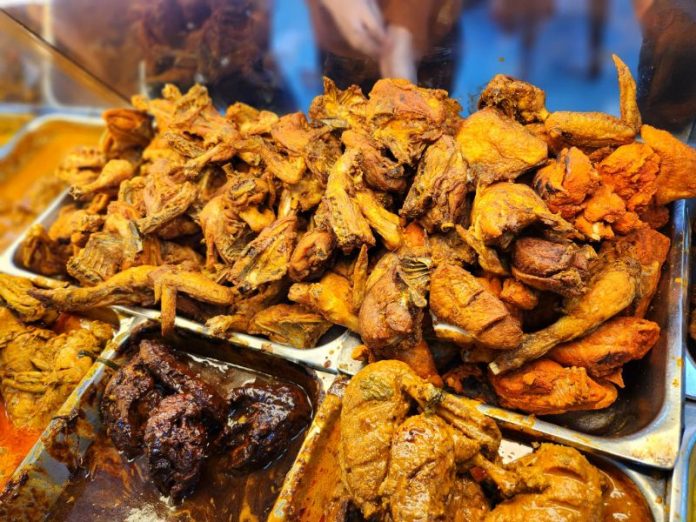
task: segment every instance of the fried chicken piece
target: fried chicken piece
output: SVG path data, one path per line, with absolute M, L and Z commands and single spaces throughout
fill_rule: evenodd
M 332 323 L 342 325 L 355 332 L 360 332 L 360 325 L 358 317 L 353 311 L 352 296 L 352 291 L 350 283 L 346 278 L 333 272 L 328 272 L 316 283 L 296 283 L 291 286 L 288 293 L 288 299 L 304 306 L 310 310 L 317 312 Z
M 337 240 L 338 245 L 346 255 L 363 244 L 374 247 L 375 239 L 371 232 L 369 223 L 361 212 L 359 204 L 352 196 L 354 185 L 351 177 L 356 165 L 357 158 L 359 153 L 354 150 L 349 150 L 342 155 L 332 168 L 327 185 L 324 200 L 327 207 L 329 222 Z
M 576 228 L 591 240 L 612 239 L 615 235 L 614 231 L 625 234 L 636 228 L 646 227 L 635 212 L 631 212 L 626 209 L 626 205 L 623 199 L 613 191 L 609 185 L 602 184 L 586 202 L 584 211 L 574 222 Z
M 454 489 L 455 475 L 455 444 L 449 427 L 443 420 L 436 416 L 420 414 L 409 417 L 395 430 L 390 450 L 387 476 L 380 488 L 380 495 L 389 498 L 390 512 L 393 520 L 437 520 L 444 519 L 447 513 L 449 497 Z
M 389 149 L 398 162 L 402 164 L 412 164 L 419 159 L 426 146 L 440 137 L 444 131 L 453 131 L 447 128 L 457 119 L 461 108 L 457 102 L 449 98 L 444 90 L 421 88 L 404 79 L 381 79 L 375 83 L 369 95 L 365 110 L 373 129 L 372 137 L 383 146 Z
M 490 380 L 501 406 L 518 410 L 537 415 L 558 414 L 570 411 L 582 411 L 606 408 L 616 400 L 618 393 L 615 386 L 607 382 L 598 382 L 588 375 L 588 370 L 583 367 L 564 367 L 552 360 L 544 358 L 528 363 L 513 371 L 500 375 L 491 375 Z
M 289 278 L 294 282 L 298 282 L 312 280 L 321 276 L 327 268 L 332 258 L 336 245 L 336 240 L 333 232 L 316 227 L 305 233 L 298 241 L 297 245 L 293 251 L 289 261 L 288 270 Z
M 642 358 L 655 344 L 659 338 L 660 328 L 657 323 L 636 317 L 616 317 L 608 321 L 586 336 L 574 341 L 558 345 L 548 353 L 548 357 L 562 365 L 587 368 L 587 373 L 594 378 L 606 378 L 629 361 Z
M 43 226 L 37 223 L 33 225 L 26 234 L 24 239 L 18 249 L 15 257 L 18 264 L 23 267 L 28 269 L 33 272 L 47 276 L 53 276 L 65 274 L 65 267 L 68 260 L 72 254 L 72 250 L 69 245 L 61 244 L 51 239 Z
M 372 228 L 382 237 L 385 246 L 391 250 L 395 250 L 399 248 L 401 244 L 401 231 L 400 220 L 398 216 L 390 212 L 382 206 L 374 193 L 368 187 L 356 187 L 354 199 L 363 215 Z
M 353 85 L 342 91 L 327 77 L 323 77 L 324 94 L 313 99 L 309 109 L 309 114 L 311 119 L 319 121 L 333 129 L 359 128 L 365 124 L 367 100 L 357 85 Z
M 109 279 L 94 286 L 85 288 L 77 287 L 57 288 L 50 290 L 43 290 L 37 289 L 30 291 L 30 295 L 36 297 L 39 301 L 63 311 L 87 311 L 101 307 L 117 305 L 140 305 L 145 306 L 154 304 L 154 295 L 150 274 L 159 267 L 148 265 L 144 265 L 125 270 L 118 273 Z
M 319 339 L 332 327 L 332 323 L 325 320 L 320 314 L 312 312 L 299 305 L 278 304 L 261 311 L 253 316 L 247 333 L 264 335 L 273 341 L 299 348 L 313 348 Z
M 526 129 L 519 123 L 503 115 L 493 108 L 486 108 L 471 115 L 463 121 L 456 135 L 456 141 L 461 153 L 468 164 L 472 175 L 478 185 L 483 186 L 500 181 L 511 181 L 528 170 L 541 164 L 546 160 L 548 152 L 546 143 Z
M 572 242 L 556 242 L 530 237 L 519 238 L 514 244 L 512 255 L 512 273 L 515 278 L 528 286 L 545 291 L 551 291 L 567 297 L 580 295 L 585 292 L 590 273 L 590 262 L 598 256 L 592 247 L 587 245 L 580 247 Z
M 236 102 L 227 108 L 225 115 L 226 119 L 234 123 L 243 136 L 270 134 L 272 127 L 279 119 L 275 113 L 265 110 L 259 110 L 244 103 L 240 102 Z
M 643 317 L 647 312 L 660 280 L 662 272 L 662 266 L 666 259 L 669 252 L 670 244 L 670 239 L 655 230 L 647 229 L 640 229 L 614 241 L 604 243 L 600 251 L 604 255 L 611 259 L 624 256 L 630 257 L 638 261 L 640 265 L 640 281 L 639 298 L 634 302 L 629 311 L 632 316 Z
M 68 242 L 74 247 L 80 248 L 84 246 L 92 233 L 97 232 L 101 229 L 105 222 L 104 216 L 93 214 L 87 209 L 79 209 L 74 205 L 67 205 L 60 209 L 60 210 L 57 218 L 50 227 L 48 231 L 49 238 L 55 242 L 62 243 Z
M 613 191 L 624 200 L 627 209 L 631 211 L 647 206 L 651 201 L 657 189 L 656 181 L 660 168 L 660 159 L 649 146 L 641 143 L 633 143 L 619 147 L 602 161 L 597 167 L 604 183 L 612 187 Z
M 128 108 L 107 109 L 101 114 L 106 126 L 106 130 L 100 139 L 100 148 L 108 158 L 112 158 L 134 150 L 139 152 L 149 144 L 153 137 L 153 131 L 150 118 L 145 112 Z
M 297 219 L 294 215 L 277 220 L 271 225 L 266 228 L 252 241 L 248 243 L 231 269 L 230 278 L 237 285 L 242 293 L 251 291 L 266 283 L 277 281 L 284 277 L 287 272 L 288 264 L 295 245 L 297 234 L 296 230 Z
M 402 165 L 388 158 L 382 153 L 380 145 L 366 133 L 355 130 L 345 130 L 341 136 L 341 140 L 347 149 L 355 149 L 360 152 L 359 159 L 365 181 L 367 185 L 376 190 L 402 193 L 407 186 L 406 174 Z
M 696 182 L 692 174 L 696 168 L 696 150 L 683 143 L 666 131 L 657 129 L 649 125 L 642 125 L 641 130 L 641 135 L 645 143 L 656 152 L 660 159 L 660 170 L 656 180 L 656 186 L 655 201 L 657 205 L 664 205 L 678 199 L 693 198 L 696 194 Z
M 543 201 L 529 186 L 515 183 L 502 182 L 478 189 L 472 209 L 470 231 L 474 237 L 489 246 L 493 245 L 507 248 L 518 234 L 527 227 L 536 223 L 541 223 L 551 228 L 554 234 L 572 237 L 575 233 L 572 225 L 559 216 L 550 212 Z
M 636 100 L 636 84 L 628 68 L 616 55 L 612 55 L 617 71 L 620 99 L 621 118 L 598 112 L 580 112 L 560 111 L 551 113 L 545 121 L 546 129 L 551 139 L 567 145 L 572 145 L 582 148 L 597 148 L 622 145 L 632 142 L 639 130 L 641 121 Z
M 544 442 L 533 454 L 519 458 L 506 467 L 517 476 L 521 484 L 527 485 L 528 490 L 519 493 L 495 507 L 486 517 L 486 522 L 555 522 L 559 520 L 574 522 L 599 521 L 603 518 L 603 497 L 604 481 L 599 471 L 593 466 L 576 449 Z
M 497 251 L 493 248 L 488 246 L 470 230 L 465 229 L 460 225 L 456 225 L 455 228 L 457 234 L 461 239 L 475 254 L 475 258 L 482 269 L 488 273 L 499 276 L 509 276 L 509 270 L 506 261 L 500 257 Z
M 351 276 L 352 294 L 352 302 L 354 311 L 359 312 L 360 308 L 362 305 L 367 289 L 367 284 L 369 263 L 367 247 L 364 244 L 361 248 L 359 253 L 354 262 Z
M 206 324 L 211 335 L 223 338 L 229 338 L 231 332 L 247 332 L 250 327 L 251 321 L 256 314 L 276 304 L 286 297 L 287 285 L 283 280 L 263 285 L 255 291 L 243 295 L 239 293 L 237 289 L 232 288 L 234 300 L 227 309 L 228 315 L 219 315 L 207 319 Z
M 267 140 L 259 139 L 247 142 L 249 151 L 259 154 L 265 165 L 267 170 L 277 178 L 283 182 L 291 185 L 299 182 L 305 172 L 307 166 L 303 157 L 289 154 L 281 150 L 273 143 Z
M 462 330 L 461 334 L 471 343 L 475 342 L 489 348 L 501 350 L 509 350 L 515 348 L 523 338 L 520 322 L 513 317 L 503 302 L 490 291 L 485 288 L 475 277 L 461 267 L 442 263 L 434 271 L 431 277 L 430 292 L 430 309 L 437 321 L 449 323 Z
M 541 357 L 557 344 L 573 340 L 596 328 L 612 317 L 631 305 L 639 293 L 639 265 L 635 260 L 628 258 L 620 258 L 602 264 L 592 278 L 585 293 L 576 297 L 566 298 L 563 306 L 565 315 L 548 327 L 533 333 L 525 335 L 519 347 L 500 355 L 488 366 L 495 375 L 521 367 L 524 363 Z
M 534 188 L 547 205 L 550 211 L 561 215 L 564 219 L 569 220 L 574 218 L 582 211 L 587 200 L 601 184 L 602 179 L 587 155 L 574 146 L 562 150 L 556 160 L 552 161 L 536 173 L 533 183 Z
M 161 161 L 156 171 L 150 173 L 147 177 L 143 193 L 143 199 L 146 212 L 146 216 L 136 221 L 139 230 L 144 234 L 153 233 L 176 218 L 184 214 L 195 201 L 198 193 L 196 185 L 188 181 L 178 182 L 170 175 L 171 167 L 165 160 L 158 160 Z
M 233 264 L 239 257 L 249 239 L 250 230 L 246 224 L 240 217 L 228 195 L 222 194 L 211 199 L 198 214 L 198 218 L 206 247 L 206 268 L 212 269 L 217 261 L 217 254 L 221 257 L 225 263 Z
M 470 182 L 467 164 L 456 146 L 455 139 L 446 135 L 440 138 L 426 150 L 409 191 L 400 211 L 400 215 L 405 218 L 414 219 L 420 218 L 423 225 L 431 232 L 435 230 L 447 231 L 453 228 L 455 224 L 459 222 L 466 207 L 464 200 L 470 189 Z
M 120 183 L 133 177 L 135 173 L 135 167 L 131 162 L 123 159 L 111 159 L 106 163 L 97 177 L 92 182 L 71 186 L 71 195 L 77 199 L 81 199 L 100 191 L 117 188 Z
M 25 278 L 4 274 L 0 274 L 0 298 L 5 306 L 17 313 L 22 321 L 33 322 L 39 320 L 46 314 L 47 310 L 40 301 L 30 294 L 34 290 L 34 286 L 30 280 Z
M 106 163 L 106 159 L 103 153 L 95 148 L 85 147 L 78 147 L 66 155 L 62 160 L 56 169 L 55 174 L 58 178 L 73 187 L 78 187 L 86 185 L 95 181 Z
M 538 303 L 538 297 L 535 291 L 516 280 L 511 278 L 508 278 L 503 281 L 503 286 L 498 297 L 504 302 L 519 309 L 528 311 L 534 309 Z
M 432 253 L 432 261 L 434 266 L 444 263 L 449 263 L 463 265 L 473 265 L 476 261 L 476 252 L 465 242 L 460 237 L 456 230 L 452 230 L 445 233 L 437 233 L 429 236 L 429 241 Z
M 91 286 L 107 280 L 120 271 L 122 266 L 124 250 L 121 238 L 115 234 L 104 232 L 100 232 L 91 235 L 84 248 L 79 251 L 75 256 L 71 257 L 66 266 L 67 273 L 85 286 Z
M 544 121 L 549 114 L 545 106 L 545 95 L 544 91 L 533 85 L 506 75 L 498 74 L 486 85 L 479 98 L 478 105 L 479 110 L 489 107 L 497 109 L 508 117 L 524 124 Z

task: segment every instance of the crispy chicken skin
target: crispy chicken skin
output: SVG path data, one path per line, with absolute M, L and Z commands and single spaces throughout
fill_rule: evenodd
M 526 124 L 545 121 L 549 114 L 545 106 L 545 92 L 532 84 L 504 75 L 498 74 L 487 84 L 480 96 L 478 103 L 478 108 L 492 107 L 497 109 L 508 117 L 516 120 L 521 123 Z
M 279 304 L 260 311 L 254 315 L 247 331 L 252 334 L 263 334 L 273 341 L 299 348 L 310 348 L 315 346 L 320 337 L 331 328 L 332 323 L 324 319 L 320 314 L 309 311 L 300 305 Z
M 547 146 L 545 142 L 530 132 L 522 125 L 491 108 L 484 108 L 465 119 L 460 126 L 456 136 L 456 142 L 465 160 L 480 185 L 486 185 L 501 181 L 512 181 L 521 174 L 543 163 L 547 158 Z
M 488 366 L 495 375 L 521 367 L 524 363 L 541 357 L 557 344 L 573 340 L 594 329 L 632 304 L 639 292 L 639 270 L 638 262 L 630 258 L 621 258 L 607 262 L 598 269 L 583 295 L 566 299 L 564 303 L 564 315 L 553 324 L 534 333 L 525 335 L 518 347 L 499 356 Z
M 584 367 L 592 378 L 605 378 L 623 366 L 628 361 L 642 358 L 656 343 L 660 334 L 660 328 L 657 323 L 636 317 L 615 317 L 584 337 L 567 343 L 560 344 L 549 352 L 548 357 L 564 366 Z
M 618 398 L 615 386 L 607 382 L 598 382 L 588 375 L 588 370 L 583 367 L 565 367 L 552 360 L 543 358 L 528 363 L 513 371 L 500 375 L 490 375 L 490 381 L 501 405 L 505 407 L 520 410 L 528 413 L 540 415 L 564 413 L 569 411 L 602 409 L 612 404 Z
M 430 305 L 432 312 L 438 321 L 450 323 L 461 329 L 470 340 L 486 347 L 501 350 L 509 350 L 517 347 L 522 339 L 522 330 L 519 321 L 512 316 L 505 304 L 472 275 L 463 268 L 453 265 L 441 264 L 434 271 L 431 278 L 430 293 Z
M 360 325 L 359 320 L 353 309 L 351 284 L 346 278 L 333 272 L 328 272 L 316 283 L 296 283 L 291 286 L 288 293 L 288 299 L 304 306 L 310 310 L 317 312 L 329 321 L 336 324 L 342 325 L 356 332 L 360 332 Z
M 474 237 L 489 246 L 493 245 L 507 248 L 515 237 L 526 228 L 536 223 L 541 223 L 551 229 L 558 235 L 572 236 L 574 232 L 573 226 L 559 216 L 550 212 L 543 200 L 528 186 L 523 184 L 500 182 L 484 188 L 479 188 L 475 197 L 471 215 L 471 225 L 469 230 Z
M 589 246 L 580 247 L 571 241 L 557 242 L 531 237 L 523 237 L 514 242 L 512 254 L 512 274 L 515 279 L 533 288 L 544 291 L 551 291 L 567 297 L 580 295 L 585 292 L 590 273 L 590 264 L 597 256 L 594 250 Z

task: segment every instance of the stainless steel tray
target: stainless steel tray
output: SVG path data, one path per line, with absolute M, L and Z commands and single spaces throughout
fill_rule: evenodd
M 688 313 L 689 253 L 691 238 L 690 222 L 694 207 L 692 202 L 679 201 L 674 204 L 670 228 L 672 245 L 649 317 L 660 324 L 662 332 L 658 343 L 643 360 L 631 363 L 626 372 L 627 387 L 620 392 L 619 399 L 608 411 L 583 413 L 571 416 L 540 419 L 488 405 L 481 405 L 482 410 L 502 423 L 506 428 L 518 430 L 533 436 L 541 436 L 591 452 L 608 454 L 634 462 L 671 470 L 676 460 L 682 426 L 684 351 Z M 336 338 L 313 349 L 298 349 L 269 341 L 264 338 L 238 333 L 231 334 L 227 339 L 231 343 L 271 353 L 321 370 L 354 374 L 362 366 L 351 358 L 352 349 L 361 342 L 355 334 L 345 331 Z M 15 255 L 21 242 L 21 237 L 0 256 L 0 271 L 34 279 L 41 285 L 53 286 L 65 283 L 32 274 L 15 263 Z M 59 209 L 71 198 L 66 193 L 55 200 L 35 222 L 48 227 L 55 219 Z M 157 310 L 120 306 L 114 308 L 121 313 L 157 320 L 161 317 Z M 210 336 L 205 326 L 178 316 L 175 322 L 177 327 Z
M 158 324 L 143 317 L 121 317 L 121 324 L 118 333 L 61 408 L 35 445 L 14 473 L 4 491 L 0 492 L 0 520 L 25 521 L 44 520 L 68 484 L 71 477 L 81 465 L 86 452 L 101 428 L 101 421 L 97 403 L 98 392 L 111 374 L 108 366 L 113 366 L 113 362 L 133 339 L 149 331 L 156 331 Z M 208 350 L 193 353 L 233 363 L 241 367 L 268 374 L 273 374 L 299 384 L 308 391 L 316 413 L 327 391 L 335 379 L 335 374 L 316 371 L 265 353 L 256 353 L 237 350 L 230 344 L 218 339 L 208 340 L 204 338 L 199 344 L 210 346 Z M 183 333 L 190 337 L 190 332 L 184 328 Z
M 288 522 L 319 519 L 320 512 L 332 504 L 337 505 L 334 498 L 327 492 L 320 493 L 327 498 L 313 499 L 314 486 L 320 480 L 334 480 L 334 476 L 326 478 L 327 471 L 337 467 L 337 462 L 332 464 L 317 458 L 335 439 L 337 423 L 340 416 L 341 402 L 346 381 L 337 381 L 329 390 L 326 398 L 316 415 L 293 466 L 286 477 L 273 509 L 269 515 L 268 522 Z M 667 513 L 665 507 L 665 498 L 667 482 L 667 472 L 647 468 L 623 463 L 611 458 L 594 456 L 595 462 L 615 467 L 630 479 L 637 487 L 646 499 L 655 522 L 668 522 Z M 503 432 L 503 439 L 499 451 L 504 463 L 508 462 L 531 452 L 532 448 L 529 443 L 516 439 L 513 434 Z M 542 435 L 541 440 L 551 440 Z
M 696 520 L 696 403 L 687 402 L 685 406 L 686 426 L 679 455 L 668 488 L 669 492 L 668 513 L 670 522 L 692 522 Z

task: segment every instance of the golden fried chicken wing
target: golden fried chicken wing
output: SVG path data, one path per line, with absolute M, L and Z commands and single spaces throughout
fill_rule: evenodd
M 648 125 L 642 125 L 641 130 L 641 135 L 645 143 L 656 152 L 660 159 L 660 170 L 656 180 L 655 202 L 659 205 L 663 205 L 678 199 L 689 198 L 696 196 L 696 181 L 693 174 L 696 168 L 696 150 L 683 143 L 666 131 L 660 130 Z
M 490 381 L 501 406 L 518 410 L 537 415 L 558 414 L 570 411 L 602 409 L 612 404 L 617 399 L 617 390 L 611 383 L 598 382 L 588 375 L 587 369 L 582 367 L 564 367 L 552 360 L 543 358 L 528 363 L 513 371 L 500 375 L 490 375 Z
M 547 158 L 548 150 L 545 142 L 530 132 L 522 125 L 491 108 L 486 108 L 472 114 L 462 122 L 456 135 L 456 142 L 478 185 L 487 185 L 500 181 L 512 181 L 521 174 L 543 163 Z
M 606 378 L 630 360 L 641 359 L 655 344 L 659 338 L 660 328 L 657 323 L 636 317 L 614 317 L 589 334 L 577 340 L 558 345 L 548 353 L 548 357 L 562 365 L 569 366 L 583 367 L 592 378 Z

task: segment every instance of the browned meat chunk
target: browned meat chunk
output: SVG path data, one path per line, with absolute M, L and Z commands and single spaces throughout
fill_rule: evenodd
M 298 387 L 280 383 L 254 383 L 245 385 L 232 391 L 230 398 L 231 410 L 226 429 L 226 444 L 229 449 L 227 457 L 227 465 L 232 469 L 243 469 L 253 466 L 262 466 L 276 459 L 288 448 L 289 442 L 305 428 L 311 419 L 312 409 L 305 393 Z
M 209 440 L 208 432 L 202 418 L 203 410 L 190 394 L 176 394 L 163 399 L 147 421 L 144 437 L 145 448 L 150 470 L 150 476 L 159 490 L 166 495 L 170 495 L 174 500 L 178 500 L 190 493 L 197 483 L 199 479 Z
M 140 357 L 135 357 L 131 362 L 119 369 L 107 384 L 101 403 L 101 412 L 106 429 L 115 447 L 126 454 L 130 459 L 142 453 L 142 446 L 145 423 L 148 415 L 164 396 L 163 392 L 156 384 L 152 376 Z

